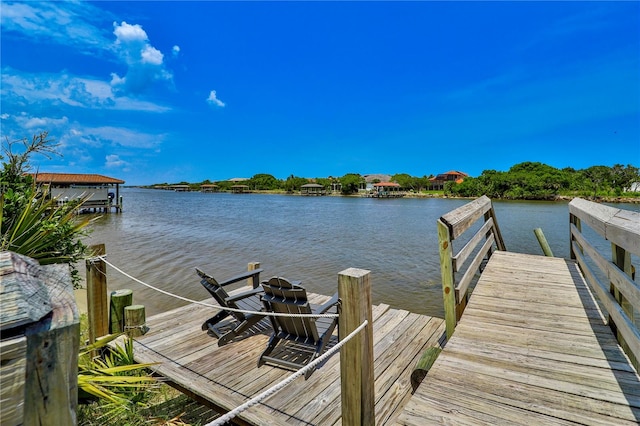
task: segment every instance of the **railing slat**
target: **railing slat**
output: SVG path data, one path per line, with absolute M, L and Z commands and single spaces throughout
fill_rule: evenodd
M 487 212 L 491 207 L 491 200 L 486 196 L 482 196 L 442 216 L 441 220 L 450 227 L 451 238 L 455 239 L 465 232 L 468 228 Z
M 577 243 L 583 250 L 605 274 L 608 278 L 622 294 L 633 306 L 640 307 L 640 288 L 623 272 L 612 263 L 603 257 L 584 237 L 578 230 L 575 225 L 571 225 L 571 232 Z
M 461 301 L 463 296 L 466 294 L 470 284 L 475 274 L 478 272 L 483 260 L 491 248 L 495 240 L 494 234 L 492 232 L 487 240 L 486 240 L 481 249 L 476 255 L 456 287 L 456 296 L 458 301 Z
M 592 202 L 578 198 L 576 198 L 569 203 L 569 212 L 574 215 L 604 238 L 640 257 L 640 213 L 611 207 Z
M 590 227 L 604 238 L 606 238 L 605 224 L 615 215 L 618 210 L 600 204 L 587 201 L 580 198 L 574 198 L 569 204 L 569 212 L 579 218 L 582 222 Z
M 493 218 L 489 218 L 487 221 L 469 241 L 453 258 L 453 271 L 459 271 L 459 267 L 463 265 L 476 247 L 485 237 L 485 236 L 494 226 L 494 222 Z
M 617 245 L 634 254 L 640 256 L 640 213 L 624 210 L 619 210 L 617 214 L 607 223 L 606 230 L 607 239 L 613 242 Z
M 585 278 L 589 284 L 591 289 L 595 292 L 598 298 L 616 325 L 618 332 L 621 334 L 629 349 L 636 359 L 640 359 L 640 333 L 634 325 L 605 285 L 597 278 L 593 271 L 588 265 L 584 256 L 581 252 L 574 241 L 574 249 L 577 261 Z

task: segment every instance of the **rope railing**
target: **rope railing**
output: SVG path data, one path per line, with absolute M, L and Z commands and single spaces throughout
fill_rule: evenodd
M 366 319 L 362 324 L 351 332 L 351 333 L 322 355 L 280 382 L 219 418 L 204 426 L 218 426 L 223 425 L 241 413 L 283 389 L 295 379 L 323 362 L 339 350 L 345 344 L 364 329 L 369 324 Z
M 279 313 L 264 311 L 251 311 L 234 308 L 225 307 L 215 304 L 195 300 L 169 292 L 142 281 L 119 268 L 115 265 L 106 260 L 106 256 L 98 256 L 88 260 L 93 263 L 96 259 L 102 261 L 109 266 L 121 274 L 130 279 L 148 288 L 171 297 L 188 302 L 212 308 L 218 310 L 222 310 L 230 312 L 236 312 L 246 314 L 255 314 L 267 316 L 290 317 L 315 318 L 335 318 L 339 317 L 339 314 L 301 314 Z

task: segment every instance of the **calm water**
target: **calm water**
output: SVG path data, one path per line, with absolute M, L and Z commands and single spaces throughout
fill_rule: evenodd
M 443 214 L 463 204 L 466 200 L 428 199 L 384 199 L 332 197 L 308 197 L 277 195 L 177 192 L 126 188 L 121 193 L 124 199 L 124 213 L 103 215 L 95 224 L 86 242 L 90 244 L 105 243 L 108 261 L 140 280 L 184 297 L 201 300 L 209 295 L 200 284 L 194 268 L 198 267 L 223 280 L 246 270 L 249 262 L 260 262 L 264 271 L 262 279 L 277 275 L 301 280 L 309 291 L 330 295 L 337 291 L 338 272 L 351 267 L 370 270 L 374 302 L 434 316 L 443 316 L 436 228 L 436 220 Z M 496 214 L 508 250 L 534 254 L 543 254 L 532 230 L 542 228 L 555 256 L 568 257 L 568 203 L 548 202 L 494 202 Z M 134 303 L 145 304 L 148 316 L 186 303 L 146 288 L 108 267 L 108 289 L 130 288 L 134 290 Z M 622 208 L 638 211 L 640 206 L 625 204 Z

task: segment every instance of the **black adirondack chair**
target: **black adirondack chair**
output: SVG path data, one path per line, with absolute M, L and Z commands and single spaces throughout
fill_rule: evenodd
M 337 324 L 337 317 L 331 318 L 287 317 L 269 316 L 274 330 L 267 347 L 260 357 L 258 363 L 258 368 L 266 363 L 273 364 L 294 370 L 298 370 L 321 355 L 326 347 Z M 276 277 L 262 283 L 263 290 L 262 301 L 266 311 L 278 313 L 303 314 L 310 314 L 337 313 L 338 295 L 336 294 L 323 305 L 312 305 L 308 302 L 306 290 L 297 283 L 293 283 L 284 278 Z M 305 380 L 313 373 L 313 369 L 305 374 Z
M 259 286 L 259 275 L 262 269 L 258 269 L 241 274 L 221 282 L 217 281 L 211 276 L 196 267 L 196 272 L 201 278 L 201 283 L 221 307 L 257 312 L 264 308 L 260 298 L 264 291 Z M 258 314 L 249 314 L 224 310 L 223 309 L 203 323 L 202 327 L 209 335 L 218 339 L 218 345 L 222 346 L 239 336 L 264 319 L 264 315 Z M 231 284 L 239 282 L 252 277 L 253 283 L 253 288 L 230 296 L 224 287 Z M 218 324 L 229 315 L 235 320 L 230 329 L 228 325 L 223 329 Z

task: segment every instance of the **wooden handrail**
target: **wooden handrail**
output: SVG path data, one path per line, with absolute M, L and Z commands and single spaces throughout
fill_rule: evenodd
M 580 198 L 576 198 L 569 203 L 570 223 L 570 250 L 571 258 L 576 260 L 591 289 L 597 296 L 601 305 L 609 316 L 609 322 L 623 348 L 637 368 L 640 357 L 640 335 L 634 312 L 640 310 L 640 287 L 634 282 L 635 268 L 631 262 L 631 255 L 640 256 L 640 213 L 616 208 L 592 202 Z M 610 261 L 582 234 L 582 225 L 587 225 L 603 238 L 611 243 Z M 602 282 L 603 275 L 608 282 Z M 600 273 L 595 272 L 594 267 L 598 269 Z
M 469 290 L 477 271 L 481 269 L 484 261 L 490 257 L 495 247 L 499 250 L 506 250 L 497 222 L 491 200 L 485 195 L 443 215 L 437 222 L 438 231 L 440 260 L 447 338 L 451 336 L 468 300 Z M 484 219 L 484 223 L 458 252 L 454 252 L 453 241 L 460 237 L 480 219 Z M 469 258 L 477 249 L 480 244 L 482 245 L 473 258 L 468 262 Z M 460 279 L 456 281 L 456 273 L 462 273 Z

